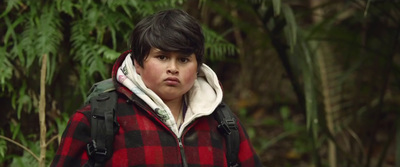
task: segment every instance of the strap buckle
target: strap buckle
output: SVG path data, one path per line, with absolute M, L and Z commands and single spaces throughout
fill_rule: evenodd
M 107 148 L 98 148 L 96 144 L 95 140 L 93 140 L 87 144 L 87 149 L 89 157 L 90 156 L 92 156 L 94 152 L 95 155 L 99 155 L 106 156 L 107 152 Z
M 237 128 L 236 124 L 235 119 L 231 118 L 233 119 L 226 119 L 222 120 L 220 124 L 219 123 L 218 128 L 223 134 L 227 135 L 230 135 L 232 131 L 233 130 L 237 130 Z

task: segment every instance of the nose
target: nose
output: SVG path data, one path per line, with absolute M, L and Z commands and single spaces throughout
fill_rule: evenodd
M 167 70 L 167 74 L 168 73 L 175 75 L 180 73 L 179 72 L 177 65 L 174 61 L 171 61 L 168 66 Z

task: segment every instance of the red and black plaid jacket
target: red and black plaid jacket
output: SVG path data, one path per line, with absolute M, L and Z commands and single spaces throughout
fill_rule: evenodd
M 117 120 L 120 125 L 119 131 L 115 136 L 113 146 L 113 156 L 107 161 L 106 166 L 182 166 L 182 157 L 177 136 L 158 118 L 157 114 L 133 93 L 125 87 L 115 81 L 116 71 L 129 52 L 125 52 L 120 57 L 114 66 L 113 75 L 118 94 L 118 103 L 116 111 Z M 197 119 L 185 128 L 184 132 L 181 138 L 183 145 L 185 155 L 184 156 L 189 166 L 227 166 L 225 140 L 223 135 L 217 129 L 218 122 L 211 116 L 205 116 Z M 90 123 L 87 115 L 90 115 L 90 105 L 87 105 L 77 111 L 70 119 L 66 129 L 63 134 L 61 142 L 51 166 L 83 166 L 89 159 L 86 149 L 86 144 L 91 141 L 91 136 Z M 243 127 L 238 120 L 240 139 L 240 148 L 238 156 L 238 162 L 244 167 L 261 166 L 259 159 L 255 152 Z

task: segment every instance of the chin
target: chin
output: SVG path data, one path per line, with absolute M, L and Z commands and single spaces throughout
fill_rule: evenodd
M 174 100 L 178 98 L 182 97 L 182 95 L 173 95 L 166 93 L 166 95 L 164 96 L 160 96 L 160 98 L 164 101 L 169 101 Z

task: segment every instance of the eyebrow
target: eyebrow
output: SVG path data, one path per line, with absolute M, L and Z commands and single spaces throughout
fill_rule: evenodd
M 194 53 L 186 53 L 178 52 L 178 56 L 182 57 L 186 57 L 184 58 L 189 57 Z

